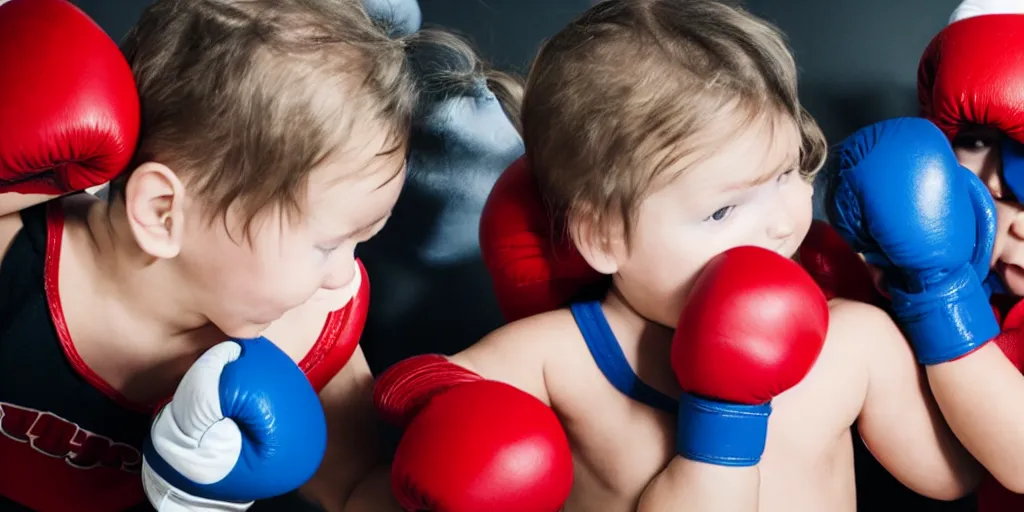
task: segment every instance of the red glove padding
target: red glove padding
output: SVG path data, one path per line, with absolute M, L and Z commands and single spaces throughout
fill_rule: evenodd
M 140 120 L 139 101 L 132 73 L 116 44 L 86 15 L 66 0 L 13 0 L 0 6 L 0 64 L 4 75 L 0 86 L 0 192 L 61 194 L 104 183 L 122 171 L 129 162 L 136 146 Z
M 875 287 L 874 281 L 867 265 L 842 237 L 826 222 L 815 220 L 798 251 L 798 257 L 801 264 L 823 291 L 827 299 L 838 297 L 877 305 L 884 304 L 884 299 Z
M 554 224 L 543 204 L 536 182 L 529 168 L 526 158 L 522 157 L 513 163 L 497 180 L 483 209 L 480 224 L 480 239 L 482 258 L 492 278 L 499 306 L 506 320 L 510 322 L 565 306 L 581 292 L 604 282 L 604 276 L 592 269 L 577 251 L 568 236 L 552 232 Z
M 924 52 L 918 68 L 918 92 L 921 115 L 932 121 L 951 139 L 966 125 L 981 125 L 995 127 L 1018 141 L 1024 142 L 1024 60 L 1020 51 L 1024 46 L 1024 14 L 993 14 L 968 18 L 952 23 L 935 36 Z
M 800 382 L 810 370 L 820 354 L 827 335 L 829 311 L 826 299 L 814 281 L 798 264 L 771 251 L 755 247 L 737 247 L 720 254 L 710 261 L 695 282 L 675 333 L 671 350 L 672 365 L 683 391 L 723 402 L 752 405 L 765 403 Z
M 392 423 L 406 427 L 392 464 L 392 489 L 401 506 L 409 511 L 466 512 L 555 512 L 561 509 L 571 490 L 573 479 L 572 456 L 566 435 L 553 411 L 534 397 L 507 384 L 488 380 L 437 355 L 425 355 L 411 358 L 394 365 L 382 374 L 375 385 L 374 401 L 382 417 Z

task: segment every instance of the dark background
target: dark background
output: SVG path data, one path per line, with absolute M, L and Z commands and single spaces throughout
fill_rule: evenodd
M 748 0 L 743 2 L 749 9 L 774 22 L 787 34 L 799 65 L 803 102 L 820 123 L 830 141 L 836 141 L 861 126 L 884 118 L 915 113 L 915 83 L 917 62 L 928 41 L 946 22 L 959 0 Z M 524 73 L 540 42 L 589 5 L 589 0 L 419 0 L 425 23 L 442 25 L 462 32 L 473 40 L 484 55 L 495 65 Z M 77 4 L 93 17 L 117 40 L 125 33 L 148 2 L 140 0 L 77 0 Z
M 801 97 L 805 105 L 818 121 L 832 144 L 861 126 L 890 117 L 916 114 L 916 71 L 918 59 L 931 37 L 944 26 L 958 0 L 749 0 L 743 3 L 752 11 L 775 23 L 787 34 L 800 70 Z M 460 31 L 475 43 L 483 55 L 499 68 L 525 73 L 539 43 L 592 3 L 587 0 L 420 0 L 424 22 Z M 372 312 L 363 345 L 375 371 L 415 352 L 453 352 L 500 323 L 478 260 L 454 269 L 426 290 L 431 301 L 472 309 L 454 312 L 452 317 L 473 325 L 452 337 L 449 318 L 431 318 L 424 324 L 418 322 L 415 342 L 379 334 L 394 331 L 393 326 L 376 325 Z M 890 478 L 857 443 L 859 509 L 866 512 L 890 507 L 899 510 L 968 510 L 962 505 L 928 503 L 915 497 Z M 148 2 L 137 0 L 77 0 L 78 4 L 117 40 L 124 35 Z M 375 287 L 373 310 L 390 306 L 385 298 L 396 295 L 378 286 L 387 280 L 367 261 Z M 300 510 L 300 506 L 289 498 L 255 507 L 262 510 Z M 422 273 L 432 269 L 418 267 Z

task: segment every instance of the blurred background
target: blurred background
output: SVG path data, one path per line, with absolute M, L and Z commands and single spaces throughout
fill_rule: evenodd
M 959 0 L 746 0 L 747 8 L 778 25 L 786 34 L 798 63 L 803 104 L 817 119 L 832 144 L 860 127 L 885 118 L 916 114 L 916 71 L 919 57 L 932 36 L 943 27 Z M 455 353 L 502 323 L 476 245 L 476 218 L 487 192 L 479 192 L 476 200 L 454 199 L 459 194 L 448 194 L 450 204 L 403 218 L 396 215 L 382 234 L 359 252 L 369 270 L 373 300 L 363 346 L 375 372 L 417 352 Z M 524 75 L 539 43 L 591 4 L 589 0 L 419 0 L 425 25 L 439 25 L 463 33 L 494 66 Z M 923 500 L 893 481 L 858 443 L 857 453 L 859 509 L 866 512 L 890 507 L 897 510 L 970 511 L 968 503 L 943 504 Z M 148 2 L 139 0 L 76 0 L 117 41 L 128 31 Z M 457 258 L 438 260 L 425 257 L 427 246 L 465 244 Z M 306 510 L 297 498 L 292 497 L 256 506 L 254 510 Z M 418 183 L 411 177 L 399 206 L 416 198 Z M 467 236 L 437 238 L 440 233 L 462 232 Z M 463 215 L 440 215 L 446 209 Z

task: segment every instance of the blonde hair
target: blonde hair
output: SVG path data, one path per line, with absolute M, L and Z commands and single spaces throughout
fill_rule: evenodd
M 598 227 L 620 220 L 627 242 L 641 203 L 672 163 L 696 149 L 693 141 L 712 120 L 739 112 L 749 121 L 768 116 L 790 118 L 797 126 L 801 135 L 800 173 L 809 179 L 823 166 L 827 150 L 824 135 L 800 103 L 797 94 L 797 74 L 793 58 L 777 28 L 739 8 L 714 0 L 604 0 L 589 9 L 543 45 L 529 73 L 523 105 L 522 125 L 526 154 L 546 202 L 565 226 L 586 217 Z
M 159 0 L 148 8 L 121 44 L 135 76 L 142 106 L 141 132 L 134 165 L 153 160 L 164 164 L 188 179 L 211 214 L 224 214 L 233 204 L 241 208 L 246 232 L 259 213 L 276 207 L 292 219 L 301 212 L 310 172 L 340 149 L 353 130 L 365 130 L 368 124 L 389 131 L 388 151 L 404 151 L 415 99 L 414 80 L 404 50 L 413 39 L 434 37 L 428 30 L 403 39 L 389 39 L 384 28 L 371 20 L 357 0 Z M 127 173 L 114 182 L 112 199 L 128 178 Z

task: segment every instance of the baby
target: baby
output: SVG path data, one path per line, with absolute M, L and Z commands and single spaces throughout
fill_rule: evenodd
M 907 131 L 908 119 L 883 122 L 852 135 L 842 146 L 851 154 L 864 154 L 864 159 L 848 159 L 833 182 L 829 213 L 848 240 L 880 270 L 880 285 L 898 298 L 888 306 L 914 346 L 944 346 L 944 357 L 923 358 L 930 387 L 953 432 L 990 473 L 978 490 L 978 511 L 985 512 L 1020 510 L 1024 505 L 1024 436 L 1020 427 L 1024 422 L 1024 377 L 1024 304 L 1024 205 L 1024 113 L 1020 101 L 1024 36 L 1024 4 L 997 0 L 966 0 L 955 9 L 948 26 L 936 35 L 923 54 L 918 70 L 919 100 L 922 115 L 935 124 L 924 129 Z M 862 222 L 858 210 L 873 221 Z M 907 170 L 917 174 L 906 180 Z M 880 219 L 900 219 L 890 224 Z
M 789 258 L 797 254 L 805 265 L 821 266 L 819 247 L 800 248 L 812 225 L 811 180 L 826 158 L 823 134 L 798 102 L 795 63 L 776 28 L 738 8 L 711 0 L 610 0 L 596 4 L 544 44 L 529 74 L 522 115 L 526 156 L 506 171 L 492 191 L 481 222 L 481 245 L 509 324 L 455 356 L 421 355 L 396 364 L 378 379 L 374 397 L 383 416 L 406 428 L 392 468 L 392 486 L 406 510 L 670 510 L 855 511 L 852 427 L 855 423 L 870 451 L 899 480 L 921 494 L 946 501 L 966 495 L 977 483 L 978 467 L 950 433 L 928 391 L 909 345 L 887 314 L 867 303 L 836 299 L 826 303 L 821 291 Z
M 383 227 L 402 188 L 415 86 L 405 47 L 432 38 L 429 30 L 394 40 L 352 0 L 160 0 L 149 6 L 120 49 L 84 14 L 65 0 L 15 0 L 0 5 L 0 56 L 16 80 L 4 81 L 4 107 L 0 109 L 0 245 L 3 249 L 0 308 L 0 501 L 43 511 L 114 511 L 150 502 L 163 510 L 244 510 L 256 499 L 287 491 L 309 480 L 302 490 L 327 510 L 383 510 L 394 506 L 385 478 L 374 478 L 377 455 L 371 376 L 358 342 L 366 316 L 369 284 L 353 250 Z M 108 201 L 77 192 L 112 179 Z

